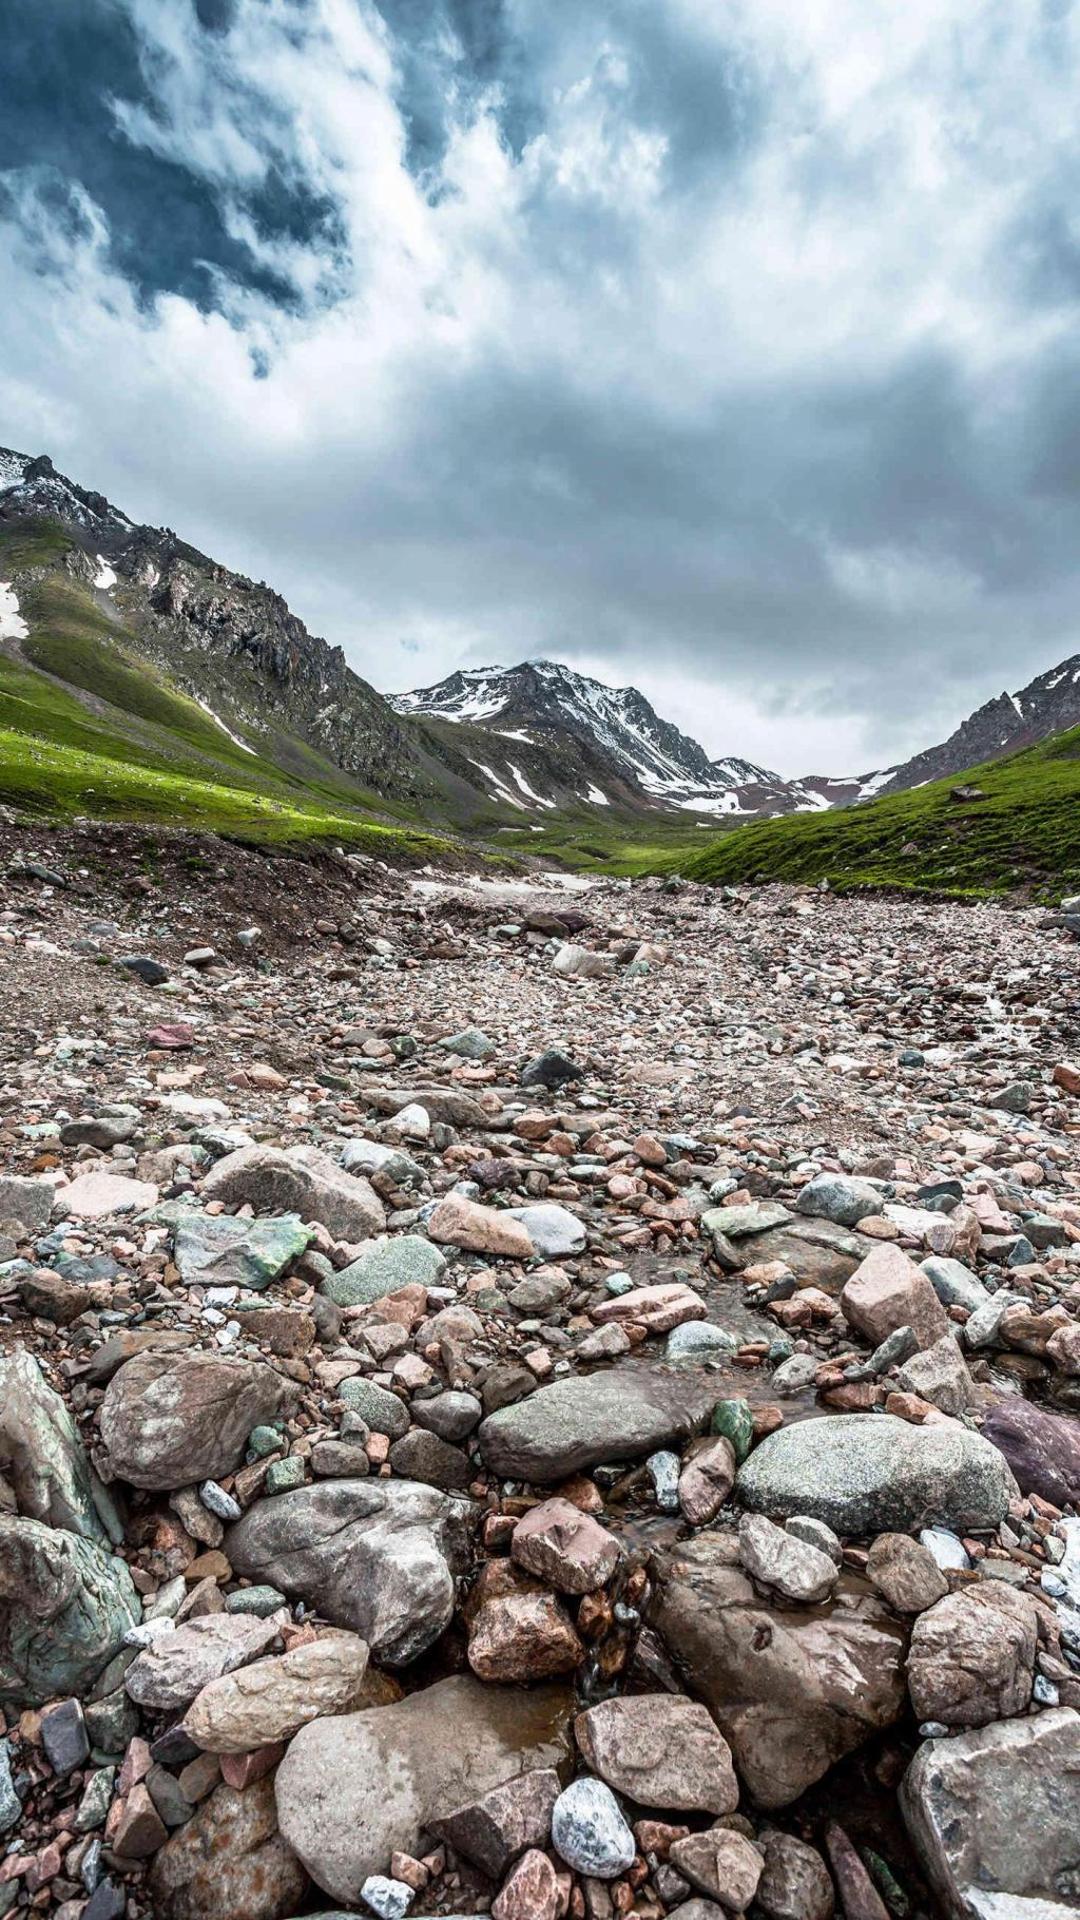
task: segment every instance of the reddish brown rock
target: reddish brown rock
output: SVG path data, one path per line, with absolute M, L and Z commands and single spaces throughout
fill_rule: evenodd
M 863 1260 L 841 1290 L 840 1305 L 847 1322 L 874 1347 L 901 1326 L 911 1326 L 921 1348 L 930 1347 L 950 1331 L 950 1321 L 927 1275 L 898 1247 L 884 1244 L 876 1246 Z
M 617 1539 L 593 1519 L 563 1498 L 553 1498 L 532 1509 L 520 1520 L 511 1540 L 511 1559 L 561 1592 L 580 1595 L 607 1584 L 623 1555 Z

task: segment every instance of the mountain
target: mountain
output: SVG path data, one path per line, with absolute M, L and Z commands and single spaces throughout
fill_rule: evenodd
M 1003 692 L 970 715 L 943 743 L 918 754 L 895 770 L 882 792 L 893 793 L 964 772 L 977 765 L 1023 749 L 1080 724 L 1080 654 L 1076 654 L 1032 680 L 1016 693 Z
M 659 715 L 635 687 L 613 688 L 557 662 L 540 659 L 508 668 L 494 667 L 457 671 L 436 685 L 399 695 L 392 702 L 399 715 L 420 717 L 460 731 L 475 764 L 497 779 L 509 797 L 543 806 L 586 805 L 698 811 L 739 811 L 737 804 L 724 804 L 726 797 L 750 783 L 767 788 L 782 783 L 779 776 L 738 757 L 712 762 L 701 746 Z M 476 757 L 476 741 L 483 735 L 483 760 Z
M 537 833 L 565 816 L 618 827 L 627 817 L 706 827 L 776 814 L 821 814 L 949 777 L 1080 723 L 1080 654 L 978 710 L 944 742 L 900 766 L 848 777 L 811 775 L 793 781 L 735 755 L 712 759 L 700 744 L 659 715 L 636 687 L 613 688 L 550 659 L 457 672 L 435 685 L 386 699 L 350 668 L 341 649 L 310 633 L 279 594 L 202 554 L 170 529 L 139 525 L 104 497 L 57 472 L 50 460 L 0 448 L 0 797 L 20 804 L 144 808 L 196 813 L 195 788 L 215 791 L 203 812 L 280 827 L 300 813 L 426 823 L 489 836 L 517 826 Z

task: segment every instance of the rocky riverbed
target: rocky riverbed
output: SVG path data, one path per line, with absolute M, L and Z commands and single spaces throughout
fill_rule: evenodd
M 0 1911 L 82 1920 L 276 1920 L 488 1914 L 496 1920 L 723 1920 L 1066 1920 L 1080 1904 L 1080 948 L 1060 915 L 768 888 L 736 895 L 656 882 L 524 885 L 395 873 L 370 860 L 263 863 L 231 848 L 149 862 L 113 830 L 6 841 L 0 917 Z

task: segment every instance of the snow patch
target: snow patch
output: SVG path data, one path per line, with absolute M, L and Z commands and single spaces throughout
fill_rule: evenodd
M 606 795 L 601 789 L 590 783 L 587 788 L 586 799 L 593 804 L 609 806 L 610 802 Z
M 21 640 L 28 637 L 28 626 L 20 614 L 18 598 L 10 583 L 0 581 L 0 638 Z
M 471 757 L 473 763 L 484 775 L 495 790 L 498 797 L 518 810 L 525 811 L 524 803 L 513 794 L 493 769 L 482 762 Z
M 108 590 L 115 586 L 117 579 L 116 571 L 110 566 L 102 555 L 98 553 L 96 557 L 97 563 L 97 571 L 94 577 L 93 584 L 96 589 Z
M 22 482 L 29 461 L 25 457 L 5 449 L 0 449 L 0 491 L 4 491 Z
M 256 750 L 248 743 L 233 733 L 205 701 L 197 695 L 191 695 L 194 702 L 226 735 L 233 743 L 244 751 L 254 755 Z
M 512 763 L 508 763 L 509 770 L 520 791 L 529 799 L 544 808 L 554 809 L 556 803 L 552 799 L 541 796 L 532 789 L 519 769 Z

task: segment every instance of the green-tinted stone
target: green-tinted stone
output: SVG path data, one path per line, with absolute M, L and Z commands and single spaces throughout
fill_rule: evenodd
M 338 1396 L 343 1404 L 360 1415 L 370 1429 L 394 1439 L 402 1437 L 408 1430 L 410 1422 L 408 1410 L 404 1402 L 393 1393 L 362 1377 L 352 1377 L 343 1381 L 338 1389 Z
M 261 1584 L 237 1590 L 225 1596 L 225 1611 L 230 1614 L 246 1614 L 261 1618 L 266 1618 L 288 1604 L 286 1598 L 278 1589 L 266 1584 Z
M 271 1219 L 248 1220 L 225 1215 L 211 1216 L 189 1207 L 174 1222 L 174 1259 L 184 1284 L 235 1285 L 261 1291 L 275 1281 L 310 1242 L 313 1230 L 291 1214 Z
M 249 1436 L 248 1449 L 258 1458 L 263 1458 L 279 1451 L 282 1445 L 282 1435 L 277 1429 L 265 1424 L 255 1427 Z
M 88 1778 L 74 1818 L 74 1829 L 80 1833 L 87 1833 L 103 1826 L 112 1800 L 116 1771 L 114 1767 L 108 1766 L 94 1770 Z
M 126 1631 L 141 1618 L 141 1605 L 125 1564 L 104 1547 L 34 1520 L 0 1515 L 0 1563 L 5 1569 L 5 1611 L 3 1657 L 0 1661 L 0 1702 L 34 1707 L 52 1699 L 83 1695 L 120 1648 Z
M 276 1495 L 301 1487 L 305 1482 L 305 1462 L 300 1456 L 290 1456 L 280 1460 L 273 1461 L 268 1468 L 266 1477 L 265 1488 L 267 1495 Z
M 122 1688 L 106 1695 L 99 1701 L 85 1705 L 84 1714 L 93 1756 L 97 1759 L 112 1761 L 122 1757 L 130 1740 L 139 1732 L 140 1724 L 138 1710 Z
M 753 1417 L 749 1403 L 744 1399 L 726 1399 L 718 1402 L 714 1408 L 711 1420 L 711 1433 L 727 1438 L 732 1445 L 738 1465 L 744 1461 L 750 1450 L 753 1434 Z
M 342 1308 L 373 1303 L 407 1286 L 417 1284 L 427 1287 L 438 1284 L 446 1270 L 447 1259 L 431 1241 L 416 1235 L 404 1235 L 371 1246 L 355 1261 L 323 1282 L 320 1291 L 334 1303 Z
M 701 1225 L 709 1232 L 736 1239 L 767 1231 L 785 1224 L 793 1218 L 789 1209 L 779 1203 L 766 1201 L 739 1206 L 721 1205 L 710 1209 L 702 1216 Z

